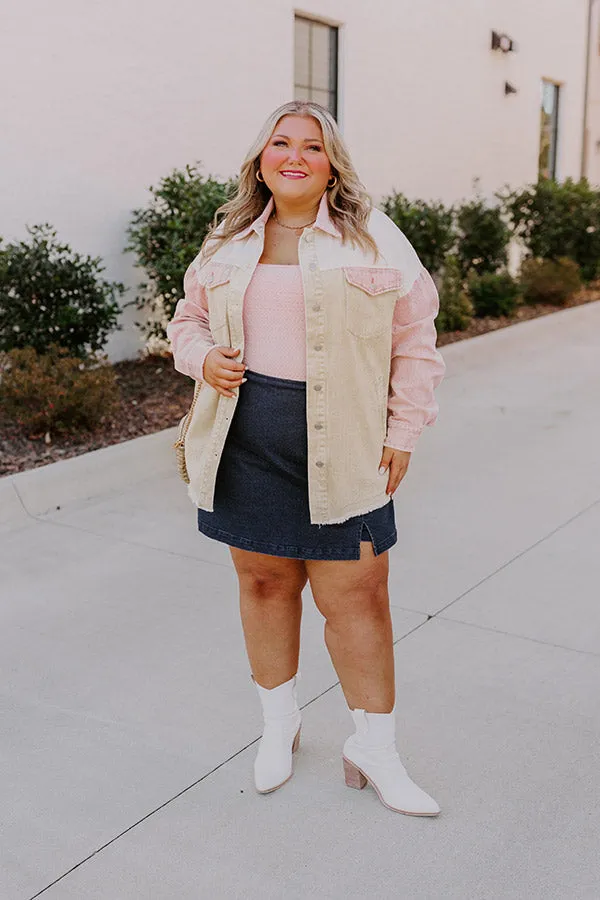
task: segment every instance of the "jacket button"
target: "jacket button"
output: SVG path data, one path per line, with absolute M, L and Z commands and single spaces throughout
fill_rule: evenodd
M 321 306 L 320 304 L 316 304 L 314 305 L 313 306 L 313 311 L 318 312 L 321 310 Z
M 322 386 L 321 384 L 317 384 L 314 386 L 314 390 L 316 391 L 320 391 L 322 390 Z
M 314 350 L 318 352 L 322 351 L 323 348 L 322 345 L 318 344 L 314 346 Z
M 320 460 L 319 460 L 317 461 L 316 462 L 316 466 L 320 468 L 324 466 L 324 462 Z
M 311 262 L 309 266 L 309 268 L 311 271 L 315 271 L 317 269 L 317 265 L 315 262 Z
M 317 430 L 322 430 L 323 428 L 323 424 L 319 422 L 315 424 L 314 427 Z

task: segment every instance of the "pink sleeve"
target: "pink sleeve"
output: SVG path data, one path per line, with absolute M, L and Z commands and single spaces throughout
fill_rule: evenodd
M 200 283 L 195 266 L 189 265 L 184 277 L 184 296 L 177 304 L 174 315 L 167 327 L 167 335 L 171 343 L 175 369 L 197 381 L 202 381 L 204 361 L 209 351 L 215 346 L 209 326 L 209 315 L 208 300 L 205 286 Z
M 438 415 L 438 405 L 434 395 L 434 390 L 442 380 L 445 370 L 445 364 L 441 355 L 436 348 L 437 335 L 434 320 L 439 310 L 439 299 L 436 287 L 428 271 L 423 269 L 408 294 L 398 300 L 394 311 L 392 353 L 388 402 L 388 428 L 385 445 L 393 448 L 412 452 L 425 425 L 433 425 Z

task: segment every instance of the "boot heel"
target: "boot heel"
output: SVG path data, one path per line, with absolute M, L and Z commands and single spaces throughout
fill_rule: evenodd
M 360 790 L 366 786 L 367 780 L 357 767 L 344 757 L 343 758 L 343 762 L 345 781 L 346 785 L 352 788 Z
M 292 753 L 294 753 L 298 750 L 300 743 L 300 738 L 301 728 L 299 728 L 294 738 L 294 740 L 292 746 Z

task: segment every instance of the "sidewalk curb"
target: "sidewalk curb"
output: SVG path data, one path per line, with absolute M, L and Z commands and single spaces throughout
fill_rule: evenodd
M 175 475 L 177 471 L 173 446 L 177 428 L 173 427 L 155 433 L 126 441 L 0 479 L 0 531 L 11 531 L 30 523 L 32 519 L 72 504 L 99 496 L 121 491 L 135 484 L 154 478 Z

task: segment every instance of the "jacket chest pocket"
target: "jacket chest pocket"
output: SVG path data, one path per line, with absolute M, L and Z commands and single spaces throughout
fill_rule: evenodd
M 402 286 L 402 274 L 395 269 L 358 267 L 344 267 L 345 304 L 345 320 L 347 330 L 357 337 L 366 339 L 378 336 L 390 329 L 396 299 L 400 296 L 400 290 Z
M 216 344 L 222 346 L 229 346 L 229 334 L 227 318 L 227 298 L 231 276 L 231 266 L 213 263 L 208 269 L 203 278 L 206 289 L 209 309 L 209 325 L 211 333 Z

